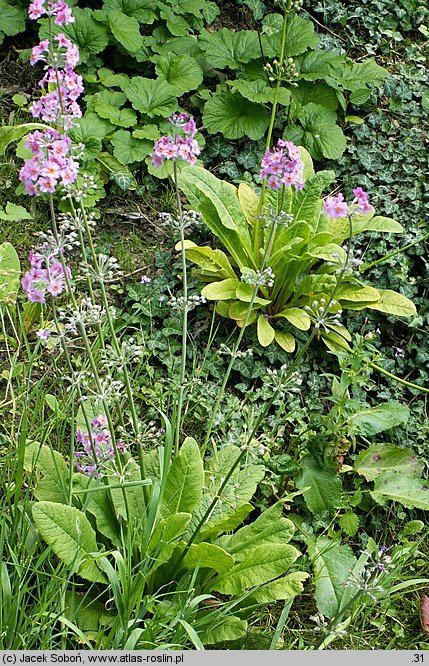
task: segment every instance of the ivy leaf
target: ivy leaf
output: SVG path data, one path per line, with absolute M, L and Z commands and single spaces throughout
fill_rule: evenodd
M 172 114 L 177 106 L 175 88 L 165 81 L 157 79 L 151 79 L 140 77 L 133 77 L 130 81 L 121 86 L 123 91 L 135 109 L 147 115 L 151 118 L 158 115 L 166 118 Z
M 283 18 L 281 14 L 277 13 L 270 13 L 265 16 L 262 22 L 262 32 L 267 35 L 270 36 L 282 30 L 283 22 Z
M 256 31 L 242 30 L 234 32 L 226 28 L 223 28 L 213 33 L 211 32 L 203 31 L 198 39 L 198 43 L 212 67 L 222 69 L 227 68 L 238 69 L 242 63 L 247 63 L 256 58 L 260 57 L 260 48 Z
M 151 142 L 133 137 L 130 132 L 123 130 L 118 130 L 111 138 L 111 142 L 114 148 L 114 156 L 123 164 L 129 164 L 135 162 L 141 162 L 151 151 L 153 147 Z
M 156 72 L 160 81 L 165 81 L 175 89 L 177 96 L 180 96 L 187 92 L 197 89 L 202 82 L 203 78 L 203 72 L 200 66 L 195 59 L 185 54 L 177 55 L 171 52 L 154 59 Z
M 335 122 L 335 115 L 323 106 L 313 103 L 309 103 L 299 112 L 298 117 L 304 131 L 303 141 L 305 146 L 309 151 L 313 158 L 319 160 L 323 158 L 336 159 L 341 157 L 346 147 L 346 139 L 340 127 Z
M 132 174 L 125 172 L 115 172 L 110 175 L 110 179 L 118 185 L 121 190 L 125 191 L 131 188 L 133 184 L 134 180 Z
M 113 11 L 108 14 L 110 28 L 115 39 L 131 54 L 140 49 L 143 45 L 143 38 L 139 30 L 139 23 L 137 19 L 127 15 L 120 11 Z
M 269 125 L 269 116 L 265 108 L 258 104 L 253 103 L 243 98 L 239 93 L 219 92 L 214 95 L 206 102 L 203 115 L 203 125 L 210 133 L 214 134 L 220 132 L 228 139 L 235 139 L 246 136 L 250 139 L 255 140 L 262 138 Z

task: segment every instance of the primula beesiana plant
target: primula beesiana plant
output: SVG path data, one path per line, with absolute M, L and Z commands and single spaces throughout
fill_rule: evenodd
M 363 281 L 359 271 L 361 265 L 360 250 L 354 251 L 355 237 L 364 232 L 402 233 L 402 227 L 394 220 L 376 215 L 361 187 L 355 188 L 355 200 L 349 205 L 341 194 L 323 199 L 322 192 L 333 182 L 334 174 L 329 171 L 315 173 L 309 153 L 289 142 L 280 141 L 271 152 L 268 148 L 262 162 L 260 174 L 265 186 L 260 197 L 249 185 L 243 183 L 237 188 L 200 167 L 184 168 L 179 175 L 179 185 L 194 208 L 202 214 L 202 219 L 221 242 L 226 252 L 186 241 L 186 257 L 199 267 L 196 273 L 201 280 L 208 283 L 200 292 L 206 299 L 215 301 L 217 313 L 236 321 L 241 328 L 256 321 L 258 340 L 263 347 L 275 342 L 288 352 L 295 351 L 295 331 L 308 331 L 312 326 L 330 349 L 350 349 L 351 337 L 343 321 L 343 312 L 367 308 L 395 315 L 409 317 L 416 313 L 414 304 L 403 295 L 394 291 L 377 289 Z

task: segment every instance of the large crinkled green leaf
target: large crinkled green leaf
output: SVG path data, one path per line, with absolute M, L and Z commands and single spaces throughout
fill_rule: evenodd
M 247 629 L 247 621 L 235 616 L 224 616 L 217 614 L 212 624 L 208 626 L 208 628 L 204 630 L 204 643 L 210 645 L 222 642 L 236 640 L 245 636 Z
M 177 55 L 171 52 L 164 55 L 154 58 L 156 72 L 158 76 L 159 80 L 163 80 L 175 88 L 177 96 L 183 95 L 185 93 L 197 89 L 203 79 L 203 73 L 202 69 L 196 60 L 188 55 L 185 54 Z
M 256 544 L 260 545 L 274 543 L 289 543 L 294 533 L 294 527 L 293 523 L 282 515 L 283 511 L 282 503 L 277 503 L 262 512 L 252 523 L 241 528 L 232 535 L 222 537 L 217 541 L 226 551 L 234 555 L 244 552 Z
M 152 142 L 135 138 L 131 133 L 125 130 L 118 130 L 111 138 L 111 142 L 113 146 L 113 153 L 117 160 L 122 164 L 129 164 L 135 162 L 142 162 L 147 155 L 149 155 L 153 147 Z
M 192 437 L 187 437 L 182 445 L 178 455 L 175 458 L 169 470 L 161 505 L 161 512 L 163 516 L 168 516 L 175 513 L 182 512 L 187 512 L 191 513 L 199 504 L 202 496 L 204 481 L 204 471 L 200 451 L 197 443 Z
M 70 474 L 69 469 L 62 455 L 58 452 L 45 445 L 40 445 L 36 441 L 26 446 L 25 455 L 25 467 L 27 471 L 33 474 L 36 470 L 39 480 L 34 489 L 34 496 L 39 500 L 45 500 L 50 502 L 65 503 L 69 502 L 69 480 Z
M 312 456 L 307 455 L 302 458 L 300 462 L 300 473 L 296 480 L 296 484 L 299 489 L 309 488 L 302 493 L 307 506 L 313 514 L 327 512 L 331 514 L 341 505 L 341 497 L 342 487 L 341 480 L 334 466 L 329 468 L 321 467 Z
M 96 540 L 96 535 L 87 517 L 77 509 L 71 506 L 54 502 L 44 501 L 33 505 L 32 512 L 36 526 L 42 537 L 60 559 L 68 566 L 73 566 L 76 572 L 85 579 L 94 582 L 105 583 L 105 578 L 93 559 L 98 553 L 98 546 Z
M 127 108 L 121 109 L 115 106 L 100 101 L 96 103 L 94 108 L 99 116 L 108 120 L 114 125 L 126 128 L 133 126 L 137 123 L 137 114 L 133 109 Z
M 220 450 L 206 463 L 205 490 L 200 504 L 193 514 L 190 533 L 195 529 L 215 498 L 216 500 L 211 512 L 199 534 L 198 541 L 204 540 L 233 529 L 242 523 L 249 511 L 249 502 L 256 491 L 257 485 L 264 476 L 265 472 L 263 465 L 247 464 L 242 469 L 238 466 L 220 493 L 220 489 L 226 476 L 236 462 L 240 452 L 239 447 L 231 446 Z
M 122 12 L 128 16 L 136 18 L 138 22 L 146 25 L 152 23 L 156 17 L 152 0 L 104 0 L 102 8 L 108 15 L 111 12 L 118 11 Z
M 203 124 L 207 131 L 213 134 L 220 132 L 228 139 L 237 139 L 245 136 L 253 140 L 257 140 L 263 137 L 269 125 L 269 115 L 267 110 L 262 105 L 251 102 L 237 93 L 218 91 L 205 104 L 203 115 Z
M 401 448 L 392 444 L 377 443 L 360 452 L 355 461 L 354 466 L 354 470 L 368 481 L 374 481 L 382 472 L 392 471 L 401 473 L 405 475 L 420 476 L 423 470 L 423 464 L 419 462 L 411 450 L 407 448 Z
M 255 602 L 259 604 L 266 603 L 270 603 L 281 600 L 292 599 L 304 591 L 303 582 L 310 577 L 307 572 L 296 571 L 264 585 L 251 594 L 246 600 L 248 604 Z
M 336 293 L 336 299 L 339 301 L 362 302 L 376 302 L 380 300 L 380 292 L 375 288 L 368 286 L 362 286 L 350 283 L 342 283 Z
M 20 284 L 20 261 L 17 253 L 12 244 L 5 242 L 0 245 L 0 304 L 15 304 Z M 11 214 L 14 209 L 10 207 L 15 204 L 7 204 L 6 209 L 6 214 Z M 22 208 L 16 205 L 15 208 Z M 26 219 L 21 217 L 17 219 Z M 27 215 L 29 214 L 23 209 Z M 0 218 L 1 219 L 1 211 Z
M 0 40 L 3 33 L 8 36 L 12 36 L 25 30 L 25 25 L 26 13 L 24 7 L 15 6 L 2 0 L 0 0 Z
M 228 84 L 232 92 L 238 92 L 246 99 L 252 102 L 259 103 L 272 103 L 274 100 L 275 88 L 269 86 L 264 80 L 260 79 L 254 81 L 250 81 L 243 79 L 237 79 L 232 81 L 228 81 Z M 290 91 L 285 88 L 280 88 L 278 95 L 277 102 L 284 106 L 288 106 L 290 99 Z
M 312 21 L 306 19 L 294 13 L 288 15 L 286 30 L 286 40 L 284 53 L 285 57 L 292 57 L 297 56 L 303 53 L 308 49 L 314 49 L 318 46 L 319 38 L 315 33 Z M 278 57 L 281 47 L 281 30 L 269 36 L 265 34 L 261 36 L 262 42 L 262 46 L 265 57 L 273 58 Z M 259 54 L 255 57 L 260 57 L 260 51 Z
M 93 14 L 93 10 L 88 7 L 82 9 L 75 6 L 73 9 L 74 23 L 59 28 L 55 28 L 55 32 L 64 32 L 79 48 L 81 62 L 86 62 L 91 55 L 95 55 L 101 52 L 107 47 L 109 40 L 109 30 L 106 25 L 94 19 Z M 47 25 L 47 21 L 43 18 L 40 34 L 40 38 L 49 38 L 49 30 Z
M 79 473 L 74 473 L 73 478 L 74 484 L 80 489 L 91 491 L 82 496 L 82 511 L 91 513 L 95 518 L 97 528 L 99 532 L 105 536 L 117 547 L 121 546 L 120 533 L 120 528 L 110 497 L 108 489 L 103 486 L 102 481 L 89 477 Z
M 330 159 L 337 159 L 341 157 L 346 147 L 346 139 L 341 129 L 336 123 L 335 114 L 325 107 L 319 104 L 309 103 L 300 110 L 298 117 L 304 131 L 303 139 L 305 147 L 309 150 L 313 158 L 320 160 L 324 157 Z
M 413 476 L 406 475 L 402 472 L 393 471 L 391 472 L 384 472 L 375 479 L 374 489 L 370 494 L 379 504 L 385 504 L 387 500 L 397 502 L 407 508 L 411 509 L 416 508 L 416 509 L 429 510 L 429 486 L 428 482 Z
M 235 69 L 239 68 L 241 64 L 246 63 L 253 59 L 260 57 L 260 48 L 256 31 L 246 30 L 232 31 L 226 28 L 222 28 L 214 32 L 202 31 L 198 39 L 198 43 L 208 61 L 212 67 L 222 69 L 226 68 Z
M 125 50 L 132 54 L 134 52 L 139 50 L 143 45 L 143 38 L 139 30 L 139 23 L 137 19 L 120 11 L 114 11 L 108 13 L 110 28 L 115 39 L 123 46 Z
M 337 74 L 342 86 L 348 90 L 353 91 L 362 89 L 363 85 L 370 84 L 377 86 L 382 84 L 386 78 L 388 73 L 386 69 L 377 64 L 373 58 L 368 58 L 359 63 L 348 59 L 347 66 L 338 69 Z
M 374 309 L 384 313 L 389 314 L 406 317 L 411 317 L 417 314 L 416 307 L 412 301 L 402 294 L 399 293 L 392 290 L 385 290 L 379 289 L 380 299 L 376 302 L 367 304 L 366 308 Z
M 277 544 L 271 543 L 267 545 L 257 545 L 250 550 L 246 550 L 246 554 L 243 559 L 235 564 L 228 572 L 221 574 L 214 578 L 210 585 L 211 589 L 227 595 L 241 594 L 246 590 L 258 585 L 266 583 L 284 574 L 300 555 L 299 551 L 291 545 Z
M 357 561 L 350 547 L 346 545 L 341 545 L 327 537 L 320 537 L 309 543 L 308 551 L 314 567 L 315 599 L 318 611 L 331 620 L 337 613 L 341 605 L 342 597 L 347 591 L 345 584 L 350 577 L 351 572 Z
M 121 87 L 134 108 L 150 117 L 159 116 L 166 118 L 174 112 L 177 106 L 176 93 L 175 88 L 163 80 L 146 78 L 137 76 L 132 78 L 129 82 L 123 83 Z
M 410 411 L 406 404 L 396 401 L 390 401 L 374 407 L 365 407 L 360 411 L 349 416 L 347 420 L 350 425 L 354 425 L 358 433 L 363 436 L 368 437 L 375 435 L 381 432 L 401 425 L 405 425 L 409 419 Z
M 192 544 L 187 553 L 183 561 L 183 566 L 188 569 L 193 570 L 197 568 L 208 568 L 212 569 L 220 574 L 229 571 L 234 565 L 234 558 L 225 550 L 217 545 L 204 542 L 197 544 Z
M 303 189 L 299 190 L 294 197 L 292 211 L 296 220 L 305 220 L 312 229 L 313 235 L 317 232 L 320 221 L 320 214 L 322 206 L 321 199 L 322 192 L 331 184 L 335 177 L 334 171 L 321 171 L 310 177 L 305 183 Z
M 297 87 L 293 87 L 291 90 L 292 99 L 303 107 L 310 103 L 314 103 L 320 105 L 329 110 L 335 112 L 339 104 L 337 95 L 334 89 L 324 82 L 319 82 L 299 81 Z
M 179 186 L 184 192 L 193 208 L 201 213 L 204 221 L 210 229 L 219 239 L 227 251 L 239 266 L 247 266 L 251 260 L 252 254 L 252 246 L 246 218 L 240 205 L 237 189 L 232 185 L 217 178 L 207 170 L 197 167 L 184 167 L 179 176 Z

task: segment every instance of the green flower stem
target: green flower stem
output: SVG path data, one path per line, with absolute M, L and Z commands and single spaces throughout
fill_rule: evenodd
M 366 271 L 375 266 L 380 264 L 393 257 L 409 249 L 419 243 L 424 241 L 429 238 L 429 233 L 422 237 L 394 251 L 375 261 L 365 265 L 359 269 L 361 273 Z
M 266 148 L 267 150 L 270 146 L 277 108 L 278 98 L 282 80 L 281 77 L 281 68 L 283 63 L 285 50 L 288 12 L 286 10 L 284 13 L 279 60 L 279 72 L 274 93 L 274 96 L 266 142 Z M 257 219 L 254 224 L 253 235 L 253 248 L 255 257 L 257 257 L 259 253 L 260 241 L 260 235 L 261 231 L 260 227 L 260 223 Z M 264 205 L 266 186 L 266 179 L 263 179 L 258 210 L 259 215 L 260 214 Z
M 134 433 L 138 438 L 139 430 L 139 423 L 130 381 L 129 375 L 126 367 L 124 367 L 122 374 L 126 390 L 128 402 L 128 406 L 130 410 Z M 120 348 L 110 310 L 107 294 L 103 280 L 100 280 L 100 288 L 104 307 L 108 324 L 112 339 L 112 343 L 119 357 L 120 352 Z M 100 267 L 99 266 L 85 208 L 82 201 L 80 201 L 80 208 L 84 222 L 89 244 L 89 248 L 92 261 L 96 270 Z M 142 448 L 139 441 L 137 441 L 137 451 L 139 462 L 141 477 L 142 481 L 145 477 L 145 472 L 143 454 Z M 146 505 L 149 500 L 148 488 L 144 485 L 143 489 Z
M 102 396 L 102 389 L 97 368 L 85 327 L 83 322 L 79 322 L 79 326 L 86 353 L 91 369 L 97 389 Z M 122 464 L 117 447 L 114 427 L 106 400 L 102 399 L 103 407 L 105 411 L 112 439 L 112 443 L 115 455 L 115 460 L 121 475 L 123 470 Z M 62 265 L 68 293 L 72 301 L 73 307 L 77 308 L 77 304 L 64 260 L 63 256 L 60 252 L 59 258 Z M 58 240 L 58 231 L 52 193 L 49 195 L 49 203 L 54 236 Z M 65 341 L 63 339 L 63 349 L 69 367 L 74 377 L 74 370 Z M 59 332 L 60 330 L 59 323 L 56 314 L 56 310 L 55 303 L 53 303 L 53 311 L 54 321 Z M 130 517 L 126 495 L 123 490 L 124 501 L 126 506 L 127 517 Z M 83 401 L 81 401 L 84 417 L 90 432 L 87 415 L 83 406 Z
M 175 413 L 174 426 L 174 442 L 175 454 L 177 454 L 179 449 L 184 392 L 185 379 L 186 375 L 187 344 L 187 323 L 188 291 L 186 258 L 185 243 L 183 221 L 183 214 L 178 183 L 177 163 L 175 159 L 173 163 L 174 173 L 173 172 L 175 188 L 176 198 L 179 219 L 182 271 L 183 298 L 182 321 L 182 333 L 181 360 L 179 380 L 179 391 Z
M 369 365 L 373 368 L 379 372 L 396 381 L 408 387 L 425 393 L 429 393 L 429 389 L 425 387 L 415 384 L 397 376 L 374 363 L 369 360 Z

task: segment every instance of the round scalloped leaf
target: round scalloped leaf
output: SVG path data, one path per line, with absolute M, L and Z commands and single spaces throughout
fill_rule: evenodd
M 303 142 L 306 147 L 314 158 L 319 160 L 325 157 L 331 159 L 337 159 L 341 157 L 346 147 L 346 139 L 341 129 L 335 122 L 335 113 L 322 106 L 317 104 L 310 103 L 302 108 L 298 116 L 304 131 Z
M 269 125 L 269 116 L 266 110 L 260 104 L 256 104 L 245 99 L 240 94 L 225 92 L 219 92 L 206 102 L 203 115 L 203 125 L 210 133 L 215 134 L 219 132 L 229 139 L 236 139 L 245 136 L 252 140 L 257 140 L 263 137 Z
M 314 26 L 312 22 L 295 14 L 291 14 L 288 18 L 286 30 L 285 57 L 290 57 L 297 56 L 303 53 L 308 49 L 316 49 L 320 40 L 314 31 Z M 281 30 L 269 36 L 265 34 L 261 36 L 263 51 L 267 58 L 278 57 L 281 47 Z M 252 57 L 259 57 L 260 53 L 257 55 Z
M 197 89 L 202 82 L 203 78 L 203 72 L 200 66 L 196 60 L 185 54 L 177 55 L 171 52 L 159 57 L 155 59 L 156 64 L 155 68 L 160 81 L 163 80 L 174 87 L 178 96 L 190 91 Z
M 117 107 L 110 104 L 106 104 L 102 102 L 97 102 L 95 105 L 95 109 L 97 113 L 101 117 L 110 121 L 114 125 L 122 127 L 127 127 L 134 126 L 137 122 L 137 113 L 132 109 L 128 108 L 120 109 Z
M 275 89 L 267 85 L 266 82 L 260 79 L 254 81 L 250 81 L 243 79 L 238 79 L 233 81 L 229 81 L 228 84 L 233 92 L 238 92 L 246 99 L 252 102 L 259 103 L 264 103 L 273 102 L 275 94 Z M 286 106 L 289 104 L 291 95 L 290 91 L 285 88 L 280 88 L 277 101 L 281 105 Z
M 152 3 L 148 0 L 104 0 L 103 5 L 103 9 L 108 13 L 116 11 L 122 12 L 129 17 L 134 17 L 139 23 L 146 24 L 152 23 L 157 16 L 151 7 Z
M 25 30 L 25 25 L 26 13 L 24 8 L 20 7 L 15 7 L 10 4 L 0 0 L 0 34 L 3 33 L 8 36 L 12 36 Z
M 121 164 L 129 164 L 135 162 L 141 162 L 151 151 L 153 147 L 151 142 L 133 137 L 130 132 L 123 130 L 119 130 L 112 136 L 111 141 L 114 148 L 114 155 Z
M 142 112 L 150 117 L 161 116 L 166 118 L 172 114 L 177 107 L 177 102 L 175 88 L 165 81 L 157 79 L 151 79 L 140 77 L 133 77 L 130 82 L 122 85 L 122 89 L 136 110 Z
M 109 29 L 102 23 L 94 19 L 92 13 L 93 10 L 88 7 L 82 9 L 78 7 L 73 7 L 73 15 L 75 19 L 74 23 L 62 27 L 54 26 L 53 30 L 55 34 L 62 32 L 74 42 L 79 48 L 81 62 L 86 62 L 90 56 L 98 54 L 106 48 L 109 42 Z M 49 38 L 49 31 L 46 19 L 41 20 L 41 27 L 39 35 L 41 39 Z
M 109 24 L 113 35 L 118 42 L 123 46 L 125 50 L 132 54 L 140 49 L 143 45 L 143 38 L 139 30 L 139 23 L 136 18 L 128 16 L 119 10 L 108 14 L 109 18 Z
M 234 32 L 226 28 L 223 28 L 213 33 L 211 32 L 203 31 L 199 37 L 198 42 L 211 66 L 215 68 L 223 69 L 227 67 L 233 69 L 239 68 L 241 64 L 246 63 L 261 56 L 258 38 L 256 31 L 242 30 Z

